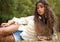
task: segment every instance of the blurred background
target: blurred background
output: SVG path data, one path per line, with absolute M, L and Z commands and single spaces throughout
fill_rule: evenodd
M 25 17 L 33 14 L 34 12 L 35 4 L 37 0 L 0 0 L 0 24 L 4 22 L 6 22 L 14 17 L 16 17 L 20 18 L 21 17 Z M 60 14 L 60 0 L 47 0 L 49 3 L 51 7 L 57 16 L 58 17 L 59 25 L 59 29 L 60 27 L 60 18 L 59 20 Z

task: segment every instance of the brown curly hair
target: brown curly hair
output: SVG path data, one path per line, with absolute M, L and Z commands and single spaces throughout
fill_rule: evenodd
M 35 15 L 34 13 L 35 18 L 34 16 L 35 28 L 35 30 L 37 34 L 37 36 L 48 36 L 46 37 L 52 36 L 54 32 L 53 27 L 55 28 L 57 28 L 57 26 L 58 25 L 55 25 L 56 27 L 54 27 L 54 24 L 56 23 L 57 24 L 57 21 L 56 17 L 54 13 L 51 9 L 48 3 L 44 1 L 38 1 L 36 4 Z M 38 14 L 37 9 L 37 4 L 39 3 L 43 3 L 45 6 L 45 12 L 43 16 L 42 16 Z M 39 19 L 39 15 L 41 17 L 41 19 Z

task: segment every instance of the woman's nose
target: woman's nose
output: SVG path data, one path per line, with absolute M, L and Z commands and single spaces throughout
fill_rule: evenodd
M 39 11 L 41 11 L 41 8 L 39 8 Z

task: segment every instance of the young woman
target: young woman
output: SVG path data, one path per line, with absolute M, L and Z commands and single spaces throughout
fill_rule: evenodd
M 8 23 L 3 23 L 1 24 L 2 27 L 0 28 L 0 35 L 1 37 L 0 37 L 0 40 L 2 42 L 3 40 L 4 42 L 7 41 L 8 42 L 10 41 L 10 42 L 15 42 L 16 40 L 52 40 L 52 39 L 56 39 L 57 38 L 56 30 L 55 30 L 57 28 L 57 21 L 56 21 L 56 17 L 55 14 L 53 12 L 50 8 L 49 4 L 46 1 L 43 1 L 41 0 L 36 3 L 36 9 L 35 9 L 35 14 L 33 16 L 23 17 L 22 18 L 17 18 L 15 17 L 12 20 L 8 21 Z M 2 38 L 2 39 L 1 38 Z M 5 40 L 5 41 L 4 40 Z

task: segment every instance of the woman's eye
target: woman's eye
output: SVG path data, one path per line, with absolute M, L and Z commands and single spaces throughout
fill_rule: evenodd
M 42 9 L 44 6 L 41 6 Z

